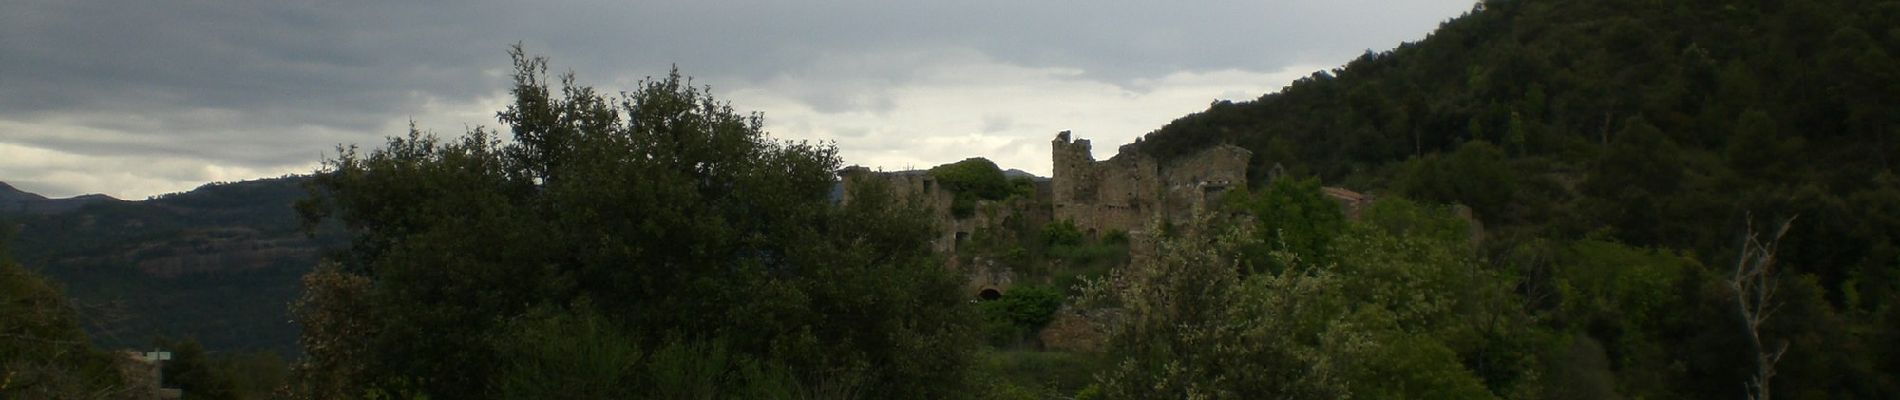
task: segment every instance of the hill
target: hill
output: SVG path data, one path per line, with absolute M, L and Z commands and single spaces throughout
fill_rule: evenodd
M 20 190 L 4 182 L 0 182 L 0 215 L 9 214 L 50 214 L 68 212 L 89 204 L 105 202 L 117 202 L 122 201 L 109 196 L 98 194 L 91 194 L 59 199 L 50 199 L 40 195 Z
M 1382 52 L 1369 52 L 1342 67 L 1320 72 L 1250 102 L 1220 102 L 1145 135 L 1135 146 L 1162 159 L 1181 157 L 1224 142 L 1253 150 L 1249 180 L 1263 182 L 1274 165 L 1373 194 L 1470 205 L 1487 226 L 1484 254 L 1494 264 L 1519 270 L 1526 295 L 1576 290 L 1560 278 L 1581 250 L 1551 252 L 1552 243 L 1610 243 L 1695 259 L 1713 276 L 1734 267 L 1745 229 L 1796 218 L 1776 260 L 1793 279 L 1782 288 L 1823 299 L 1776 315 L 1792 320 L 1779 334 L 1812 348 L 1785 361 L 1807 367 L 1775 378 L 1819 394 L 1881 397 L 1881 369 L 1895 367 L 1847 354 L 1891 349 L 1900 285 L 1900 181 L 1893 168 L 1900 151 L 1900 63 L 1892 55 L 1900 51 L 1900 2 L 1837 0 L 1787 2 L 1518 0 L 1481 2 L 1470 14 L 1448 21 L 1425 39 Z M 1712 388 L 1735 379 L 1713 355 L 1738 342 L 1721 335 L 1741 322 L 1710 310 L 1708 316 L 1672 315 L 1662 323 L 1715 318 L 1666 331 L 1630 332 L 1612 322 L 1555 320 L 1556 327 L 1580 330 L 1606 342 L 1629 341 L 1679 350 L 1655 362 L 1689 368 L 1662 380 Z M 1626 379 L 1641 376 L 1640 348 L 1610 346 L 1614 366 Z M 1719 300 L 1726 289 L 1679 284 L 1677 292 Z M 1622 265 L 1604 272 L 1630 279 L 1646 266 Z M 1551 313 L 1564 296 L 1552 295 L 1531 310 Z M 1729 397 L 1735 394 L 1711 388 L 1698 396 Z
M 1900 253 L 1900 178 L 1893 173 L 1900 150 L 1900 73 L 1891 54 L 1900 50 L 1900 2 L 1825 0 L 1800 2 L 1486 1 L 1473 14 L 1447 22 L 1427 38 L 1386 52 L 1370 52 L 1340 68 L 1321 72 L 1251 102 L 1215 104 L 1206 111 L 1183 117 L 1145 136 L 1138 146 L 1161 157 L 1177 157 L 1217 143 L 1236 143 L 1257 153 L 1249 176 L 1260 181 L 1273 163 L 1364 191 L 1395 193 L 1426 200 L 1466 203 L 1509 235 L 1572 238 L 1604 234 L 1632 244 L 1693 250 L 1716 262 L 1734 246 L 1734 235 L 1750 214 L 1760 219 L 1801 215 L 1787 261 L 1819 277 L 1842 306 L 1847 285 L 1888 285 Z M 1454 154 L 1480 141 L 1489 149 L 1472 149 L 1462 160 Z M 1893 289 L 1862 287 L 1862 294 Z
M 340 240 L 328 230 L 314 239 L 304 234 L 291 204 L 305 195 L 301 176 L 231 183 L 208 184 L 188 192 L 170 194 L 143 201 L 92 201 L 54 206 L 17 207 L 0 212 L 0 217 L 20 226 L 12 246 L 16 260 L 59 283 L 88 311 L 83 315 L 95 340 L 106 347 L 144 347 L 155 337 L 195 338 L 214 350 L 267 350 L 294 355 L 296 332 L 286 308 L 300 290 L 300 277 L 315 265 L 321 243 Z M 7 198 L 28 200 L 24 204 L 42 204 L 61 200 L 32 200 L 40 196 L 16 191 Z

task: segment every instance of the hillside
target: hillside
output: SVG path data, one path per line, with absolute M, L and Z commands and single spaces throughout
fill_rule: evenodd
M 1900 70 L 1893 54 L 1900 50 L 1900 1 L 1821 0 L 1796 2 L 1486 1 L 1472 14 L 1447 22 L 1425 39 L 1383 52 L 1370 52 L 1340 68 L 1321 72 L 1251 102 L 1221 103 L 1168 124 L 1140 139 L 1142 149 L 1168 158 L 1218 143 L 1235 143 L 1255 152 L 1253 180 L 1274 163 L 1362 190 L 1399 193 L 1419 199 L 1472 204 L 1489 223 L 1507 226 L 1510 233 L 1572 238 L 1607 234 L 1627 243 L 1694 250 L 1704 255 L 1727 254 L 1736 230 L 1750 213 L 1762 219 L 1801 215 L 1790 259 L 1835 290 L 1853 280 L 1873 285 L 1891 278 L 1869 279 L 1900 259 L 1893 242 L 1900 234 L 1900 182 L 1893 172 L 1900 150 Z M 1447 156 L 1474 142 L 1486 142 L 1501 153 L 1497 164 L 1447 163 Z
M 122 201 L 102 194 L 91 194 L 59 199 L 50 199 L 40 195 L 20 190 L 4 182 L 0 182 L 0 215 L 15 214 L 50 214 L 68 212 L 89 204 L 116 202 Z
M 1219 104 L 1172 122 L 1137 141 L 1143 152 L 1177 158 L 1225 142 L 1254 151 L 1249 179 L 1261 183 L 1273 165 L 1377 195 L 1471 205 L 1487 227 L 1484 255 L 1494 265 L 1515 269 L 1532 312 L 1548 314 L 1556 328 L 1585 332 L 1606 344 L 1618 379 L 1639 379 L 1643 369 L 1681 371 L 1640 378 L 1707 388 L 1732 387 L 1731 365 L 1753 363 L 1713 355 L 1742 344 L 1727 332 L 1741 323 L 1714 306 L 1727 289 L 1708 285 L 1735 265 L 1744 231 L 1795 218 L 1776 260 L 1791 279 L 1780 288 L 1821 300 L 1789 304 L 1778 335 L 1810 350 L 1789 353 L 1787 363 L 1805 366 L 1779 376 L 1789 393 L 1865 396 L 1890 390 L 1892 361 L 1900 283 L 1900 181 L 1894 169 L 1900 150 L 1900 59 L 1900 2 L 1836 0 L 1787 2 L 1487 1 L 1419 41 L 1362 56 L 1343 67 L 1315 74 L 1253 101 Z M 1708 309 L 1677 314 L 1650 323 L 1681 326 L 1643 330 L 1622 321 L 1564 316 L 1574 282 L 1562 278 L 1590 265 L 1576 260 L 1587 243 L 1606 243 L 1696 259 L 1706 277 L 1675 282 L 1670 294 Z M 1726 389 L 1661 389 L 1624 381 L 1619 392 L 1733 397 Z M 1600 272 L 1630 280 L 1654 267 L 1625 259 Z
M 144 201 L 98 201 L 55 212 L 44 207 L 0 212 L 0 218 L 19 224 L 20 230 L 12 245 L 16 260 L 61 284 L 88 312 L 82 313 L 96 340 L 108 348 L 148 346 L 154 337 L 193 338 L 216 350 L 266 350 L 295 355 L 296 330 L 289 320 L 287 305 L 299 290 L 299 278 L 315 264 L 321 241 L 334 241 L 335 235 L 327 233 L 314 241 L 303 233 L 291 204 L 305 194 L 300 178 L 282 178 L 232 183 L 209 184 L 188 192 L 171 194 Z M 17 198 L 39 197 L 28 193 Z

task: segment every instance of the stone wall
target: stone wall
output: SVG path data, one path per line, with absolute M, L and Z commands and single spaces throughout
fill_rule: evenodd
M 1085 139 L 1075 139 L 1065 130 L 1052 141 L 1053 180 L 1052 203 L 1054 220 L 1072 220 L 1079 228 L 1094 238 L 1112 231 L 1132 232 L 1144 229 L 1151 219 L 1159 217 L 1171 222 L 1180 222 L 1191 216 L 1195 210 L 1212 205 L 1228 190 L 1244 187 L 1251 151 L 1236 146 L 1221 145 L 1163 164 L 1153 157 L 1128 146 L 1122 147 L 1117 155 L 1106 161 L 1096 161 L 1091 152 L 1091 143 Z
M 875 172 L 860 166 L 852 166 L 841 170 L 839 174 L 845 188 L 839 200 L 847 204 L 852 201 L 851 188 L 867 180 L 874 179 L 887 183 L 899 201 L 917 201 L 932 214 L 938 225 L 950 229 L 942 229 L 932 242 L 932 249 L 941 254 L 954 253 L 960 231 L 967 237 L 969 232 L 959 227 L 951 211 L 954 195 L 941 187 L 934 177 L 921 170 L 890 172 Z
M 999 232 L 1010 228 L 1006 225 L 1014 218 L 1025 220 L 1031 226 L 1041 226 L 1051 221 L 1047 201 L 1051 189 L 1048 183 L 1039 182 L 1035 198 L 1016 198 L 1000 201 L 983 200 L 976 203 L 975 211 L 969 217 L 957 218 L 953 212 L 954 194 L 944 188 L 927 171 L 917 170 L 890 172 L 875 172 L 863 167 L 853 166 L 839 172 L 845 188 L 839 199 L 843 204 L 851 201 L 850 187 L 872 179 L 887 183 L 900 201 L 917 200 L 930 214 L 939 231 L 932 241 L 932 250 L 945 256 L 947 267 L 970 274 L 977 290 L 985 288 L 1004 290 L 1013 283 L 1013 271 L 977 256 L 967 267 L 958 253 L 959 248 L 979 234 L 986 232 Z
M 1034 198 L 1015 198 L 1004 201 L 979 201 L 975 214 L 959 219 L 952 212 L 954 196 L 926 171 L 876 172 L 856 165 L 839 171 L 846 188 L 838 200 L 851 202 L 850 187 L 874 179 L 890 185 L 898 199 L 919 201 L 933 216 L 940 231 L 931 244 L 934 251 L 944 255 L 948 267 L 969 275 L 972 294 L 989 289 L 1005 292 L 1014 282 L 1012 270 L 980 255 L 959 254 L 958 249 L 977 235 L 1011 229 L 1011 220 L 1038 227 L 1057 220 L 1069 220 L 1093 240 L 1116 230 L 1130 235 L 1132 259 L 1142 259 L 1152 252 L 1147 226 L 1156 218 L 1173 223 L 1187 222 L 1197 210 L 1215 207 L 1226 191 L 1244 187 L 1251 152 L 1239 147 L 1223 144 L 1165 164 L 1126 145 L 1117 156 L 1102 162 L 1093 158 L 1090 140 L 1073 138 L 1065 130 L 1052 143 L 1053 178 L 1046 182 L 1038 182 Z

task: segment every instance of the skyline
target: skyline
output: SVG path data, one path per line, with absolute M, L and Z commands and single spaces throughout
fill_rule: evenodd
M 1064 129 L 1096 142 L 1095 157 L 1109 158 L 1120 145 L 1218 100 L 1249 101 L 1318 71 L 1334 68 L 1359 55 L 1422 39 L 1442 22 L 1470 10 L 1471 1 L 1220 2 L 1187 9 L 1161 2 L 912 4 L 871 2 L 638 4 L 575 2 L 533 6 L 486 1 L 448 7 L 374 2 L 257 4 L 209 1 L 175 4 L 24 0 L 0 17 L 0 53 L 15 61 L 1 64 L 0 105 L 0 181 L 52 198 L 97 193 L 128 199 L 188 190 L 208 182 L 244 180 L 310 172 L 340 144 L 376 149 L 386 137 L 401 135 L 410 121 L 440 136 L 459 136 L 467 126 L 499 127 L 494 115 L 507 100 L 508 45 L 521 42 L 530 54 L 550 57 L 553 72 L 574 71 L 580 83 L 614 93 L 675 66 L 738 110 L 764 112 L 766 128 L 777 139 L 834 141 L 846 163 L 890 170 L 924 168 L 980 155 L 1004 167 L 1049 175 L 1048 140 Z

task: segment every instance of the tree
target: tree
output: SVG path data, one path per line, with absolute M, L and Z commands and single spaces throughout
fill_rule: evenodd
M 1332 260 L 1331 243 L 1346 227 L 1345 213 L 1339 204 L 1325 196 L 1317 179 L 1298 179 L 1283 178 L 1270 181 L 1266 187 L 1256 192 L 1245 190 L 1232 192 L 1226 200 L 1229 206 L 1250 213 L 1257 224 L 1252 231 L 1262 236 L 1258 242 L 1267 246 L 1247 250 L 1257 265 L 1265 266 L 1279 270 L 1288 266 L 1273 264 L 1267 254 L 1273 250 L 1282 250 L 1299 256 L 1307 263 L 1324 264 Z
M 13 261 L 8 246 L 13 236 L 13 226 L 0 224 L 0 398 L 67 398 L 134 399 L 150 393 L 157 387 L 155 382 L 126 379 L 141 370 L 119 355 L 95 349 L 79 324 L 79 316 L 60 289 L 44 278 Z
M 1519 320 L 1491 317 L 1490 313 L 1506 313 L 1517 304 L 1503 278 L 1476 267 L 1460 231 L 1422 229 L 1390 232 L 1382 226 L 1435 226 L 1457 220 L 1448 213 L 1433 212 L 1426 221 L 1389 221 L 1383 225 L 1355 225 L 1333 240 L 1340 258 L 1326 264 L 1309 263 L 1287 250 L 1273 250 L 1269 254 L 1283 269 L 1255 268 L 1241 250 L 1260 238 L 1247 231 L 1252 224 L 1213 225 L 1207 220 L 1157 242 L 1154 260 L 1142 267 L 1119 270 L 1109 281 L 1090 281 L 1082 299 L 1085 306 L 1120 306 L 1127 314 L 1112 330 L 1110 354 L 1119 359 L 1113 368 L 1098 376 L 1097 389 L 1106 398 L 1345 398 L 1485 398 L 1523 382 L 1503 382 L 1495 389 L 1466 365 L 1474 348 L 1487 348 L 1493 337 L 1534 336 L 1529 330 L 1510 330 Z M 1408 216 L 1416 213 L 1388 212 L 1386 216 Z M 1495 359 L 1528 362 L 1528 357 Z
M 1743 239 L 1743 244 L 1733 272 L 1726 282 L 1733 293 L 1737 312 L 1742 319 L 1751 354 L 1754 358 L 1755 372 L 1745 384 L 1750 399 L 1766 400 L 1771 398 L 1770 383 L 1776 373 L 1775 365 L 1788 351 L 1788 343 L 1784 340 L 1769 346 L 1764 344 L 1761 336 L 1763 325 L 1779 307 L 1775 294 L 1778 283 L 1774 269 L 1776 247 L 1792 225 L 1792 217 L 1780 224 L 1771 238 L 1764 243 L 1751 224 Z
M 795 380 L 808 388 L 849 382 L 868 397 L 943 397 L 956 392 L 973 343 L 969 307 L 962 302 L 956 276 L 943 268 L 928 245 L 933 223 L 918 204 L 902 202 L 881 185 L 853 185 L 852 202 L 840 206 L 829 199 L 840 162 L 832 145 L 775 141 L 765 134 L 761 114 L 740 114 L 675 71 L 610 100 L 566 74 L 558 91 L 548 86 L 546 59 L 527 56 L 516 47 L 514 103 L 498 114 L 515 139 L 505 144 L 485 127 L 450 141 L 415 130 L 365 154 L 346 147 L 316 176 L 312 199 L 298 205 L 309 223 L 338 218 L 357 238 L 335 265 L 312 273 L 299 317 L 305 325 L 306 358 L 298 378 L 314 397 L 353 396 L 371 388 L 386 393 L 416 392 L 440 398 L 473 398 L 497 389 L 515 371 L 498 361 L 503 349 L 560 350 L 561 346 L 523 347 L 495 339 L 526 326 L 509 321 L 565 315 L 598 317 L 600 331 L 632 340 L 635 349 L 712 348 L 798 373 Z M 721 382 L 746 378 L 742 362 L 717 372 Z
M 1017 184 L 1006 177 L 998 166 L 991 161 L 981 157 L 977 157 L 932 168 L 927 172 L 940 183 L 944 189 L 952 193 L 954 197 L 952 208 L 953 215 L 960 218 L 972 215 L 979 200 L 1003 200 L 1016 193 Z
M 1511 200 L 1517 184 L 1517 178 L 1507 162 L 1504 151 L 1485 141 L 1472 141 L 1460 146 L 1456 151 L 1444 156 L 1431 155 L 1411 160 L 1406 164 L 1397 189 L 1409 197 L 1432 202 L 1467 204 L 1487 219 L 1494 219 L 1501 215 Z
M 159 348 L 168 349 L 173 355 L 172 360 L 164 363 L 162 376 L 166 387 L 177 388 L 190 395 L 194 399 L 236 399 L 238 395 L 234 383 L 228 374 L 235 371 L 221 371 L 202 346 L 194 340 L 161 340 L 157 343 Z M 244 371 L 261 373 L 262 371 Z

